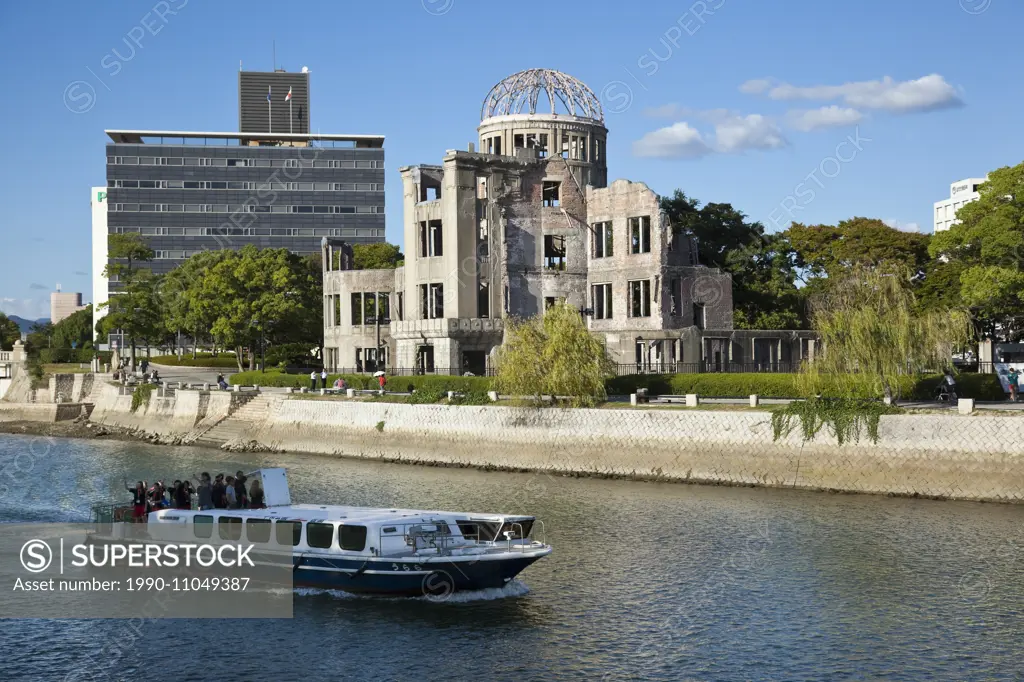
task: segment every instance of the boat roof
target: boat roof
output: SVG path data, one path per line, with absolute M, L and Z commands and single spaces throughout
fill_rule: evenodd
M 154 512 L 158 517 L 179 515 L 185 513 L 192 515 L 204 515 L 213 513 L 248 518 L 274 518 L 290 520 L 315 521 L 340 521 L 363 524 L 427 521 L 435 519 L 461 519 L 481 521 L 514 521 L 533 520 L 533 516 L 474 513 L 431 510 L 397 509 L 330 505 L 294 504 L 257 509 L 216 509 L 203 511 L 166 509 Z

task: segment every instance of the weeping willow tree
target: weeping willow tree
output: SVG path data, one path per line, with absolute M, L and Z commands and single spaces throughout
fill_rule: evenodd
M 817 394 L 826 380 L 834 386 L 846 382 L 873 385 L 889 402 L 900 398 L 901 379 L 929 370 L 941 370 L 951 365 L 951 348 L 970 342 L 973 333 L 969 313 L 965 310 L 956 308 L 919 311 L 910 287 L 909 273 L 894 269 L 855 267 L 841 278 L 830 281 L 825 291 L 811 302 L 811 325 L 820 335 L 825 353 L 804 367 L 803 378 L 805 386 L 811 395 Z
M 498 354 L 498 370 L 494 386 L 499 392 L 519 396 L 531 396 L 539 403 L 541 395 L 566 396 L 574 406 L 590 406 L 607 398 L 604 382 L 613 369 L 602 342 L 588 331 L 578 309 L 560 302 L 547 310 L 544 315 L 522 321 L 512 321 L 507 325 L 505 341 Z

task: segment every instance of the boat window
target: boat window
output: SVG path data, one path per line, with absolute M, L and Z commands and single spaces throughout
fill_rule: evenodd
M 367 532 L 366 526 L 342 525 L 339 528 L 339 544 L 341 549 L 349 551 L 361 551 L 365 548 Z
M 227 517 L 223 516 L 218 518 L 218 534 L 221 540 L 237 541 L 240 540 L 242 531 L 242 519 L 238 517 Z
M 384 533 L 395 533 L 397 529 L 395 528 L 397 527 L 386 527 L 381 531 Z
M 532 528 L 534 520 L 524 520 L 516 522 L 507 522 L 503 524 L 498 534 L 496 539 L 500 541 L 508 539 L 516 540 L 528 537 Z M 505 532 L 511 532 L 511 536 L 506 538 Z
M 477 521 L 458 521 L 456 522 L 463 537 L 479 541 L 493 541 L 499 527 L 497 523 Z
M 277 544 L 284 546 L 296 546 L 300 543 L 302 526 L 300 522 L 279 520 L 275 522 L 275 536 Z
M 312 548 L 331 548 L 334 532 L 334 528 L 333 524 L 325 523 L 310 522 L 306 524 L 307 539 L 306 539 L 307 545 Z
M 271 527 L 271 521 L 268 519 L 247 519 L 245 524 L 246 528 L 246 537 L 249 542 L 260 543 L 266 543 L 270 541 Z
M 212 537 L 213 521 L 213 517 L 210 515 L 197 515 L 193 516 L 194 532 L 195 537 L 204 539 Z

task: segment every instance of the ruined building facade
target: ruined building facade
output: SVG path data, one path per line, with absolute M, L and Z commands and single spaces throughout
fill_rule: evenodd
M 672 229 L 656 194 L 643 183 L 620 180 L 607 184 L 606 135 L 599 101 L 585 85 L 557 71 L 531 70 L 510 76 L 494 87 L 485 99 L 479 129 L 479 151 L 448 151 L 440 164 L 402 167 L 405 265 L 394 270 L 351 270 L 351 248 L 339 240 L 324 240 L 325 363 L 330 370 L 398 369 L 429 372 L 482 374 L 493 366 L 493 352 L 502 343 L 507 319 L 542 315 L 547 308 L 562 300 L 582 310 L 591 330 L 602 335 L 613 362 L 660 370 L 728 369 L 729 363 L 782 363 L 814 353 L 812 335 L 794 332 L 737 332 L 732 329 L 732 283 L 730 275 L 698 264 L 694 243 Z M 552 111 L 537 111 L 541 95 L 546 95 Z

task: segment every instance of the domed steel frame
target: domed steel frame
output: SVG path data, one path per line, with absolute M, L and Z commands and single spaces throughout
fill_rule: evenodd
M 481 122 L 492 117 L 521 114 L 536 114 L 540 91 L 546 91 L 551 105 L 551 114 L 557 115 L 556 106 L 560 101 L 569 115 L 603 122 L 603 112 L 599 99 L 589 87 L 575 78 L 559 71 L 544 69 L 528 69 L 509 76 L 492 87 L 485 99 L 481 111 Z

